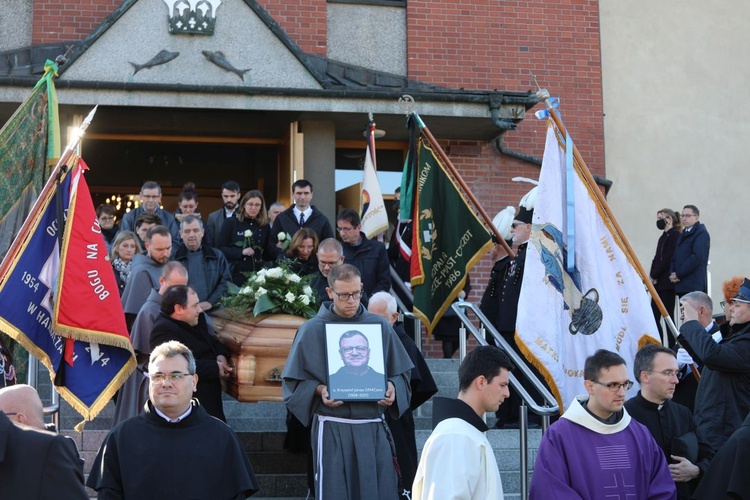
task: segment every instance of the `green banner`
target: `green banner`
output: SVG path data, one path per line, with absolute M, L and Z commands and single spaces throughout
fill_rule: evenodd
M 414 313 L 424 322 L 429 334 L 463 288 L 469 271 L 492 245 L 490 235 L 432 149 L 420 139 L 416 180 L 411 271 L 411 283 L 414 296 Z
M 0 259 L 4 257 L 49 176 L 51 169 L 46 168 L 59 156 L 59 128 L 57 112 L 57 102 L 53 80 L 57 65 L 48 62 L 45 74 L 39 81 L 30 95 L 21 105 L 0 131 Z

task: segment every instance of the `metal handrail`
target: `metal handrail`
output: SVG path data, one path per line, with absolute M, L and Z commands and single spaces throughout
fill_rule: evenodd
M 404 303 L 399 296 L 399 295 L 392 290 L 391 295 L 396 299 L 399 310 L 400 309 L 404 319 L 411 319 L 414 323 L 414 341 L 419 351 L 423 351 L 422 350 L 421 322 Z M 389 266 L 392 285 L 395 284 L 398 289 L 413 303 L 413 296 L 411 291 L 405 284 L 392 265 Z
M 528 460 L 528 413 L 527 405 L 537 414 L 542 417 L 542 428 L 545 433 L 549 426 L 550 416 L 559 414 L 559 408 L 555 399 L 543 383 L 536 378 L 526 363 L 500 334 L 475 304 L 463 301 L 452 303 L 452 307 L 462 323 L 459 333 L 459 341 L 460 357 L 462 362 L 466 354 L 466 332 L 467 328 L 481 345 L 488 345 L 484 335 L 485 330 L 490 332 L 497 344 L 504 349 L 517 368 L 523 372 L 534 387 L 550 406 L 541 406 L 532 398 L 512 372 L 509 374 L 510 386 L 517 391 L 523 402 L 519 410 L 520 446 L 520 476 L 521 498 L 526 499 L 529 493 L 528 474 L 529 467 Z M 482 326 L 481 330 L 477 329 L 465 314 L 464 309 L 472 310 Z

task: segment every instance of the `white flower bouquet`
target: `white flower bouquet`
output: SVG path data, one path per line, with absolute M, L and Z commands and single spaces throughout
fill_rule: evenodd
M 229 295 L 222 299 L 223 306 L 240 313 L 252 312 L 253 317 L 265 313 L 282 313 L 311 318 L 318 312 L 314 307 L 317 302 L 316 292 L 310 287 L 313 276 L 301 277 L 290 270 L 287 264 L 283 263 L 277 267 L 269 269 L 262 269 L 254 273 L 247 273 L 248 280 L 241 287 L 229 282 L 228 287 Z

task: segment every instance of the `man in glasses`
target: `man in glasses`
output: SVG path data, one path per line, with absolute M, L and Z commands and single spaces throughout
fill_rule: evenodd
M 311 441 L 314 460 L 314 498 L 355 498 L 363 500 L 374 500 L 397 497 L 399 488 L 387 426 L 382 415 L 387 411 L 396 419 L 409 407 L 410 397 L 409 375 L 412 365 L 408 355 L 385 318 L 367 312 L 361 304 L 362 284 L 359 269 L 347 263 L 333 267 L 328 276 L 328 295 L 331 301 L 323 303 L 317 315 L 299 328 L 282 374 L 284 400 L 288 408 L 299 421 L 311 428 Z M 326 324 L 345 324 L 348 330 L 357 330 L 357 324 L 380 324 L 383 334 L 383 353 L 386 383 L 385 397 L 378 401 L 336 401 L 329 393 L 326 383 L 328 373 L 326 359 Z M 369 346 L 360 336 L 352 335 L 350 341 L 341 343 L 343 354 L 358 358 L 356 363 L 360 368 L 369 354 L 365 352 Z
M 678 363 L 674 351 L 664 346 L 651 344 L 639 349 L 634 361 L 634 374 L 642 387 L 636 396 L 627 401 L 625 408 L 634 419 L 647 427 L 663 452 L 668 463 L 670 472 L 677 487 L 678 499 L 689 499 L 698 482 L 699 477 L 706 472 L 713 453 L 708 443 L 704 442 L 697 433 L 691 410 L 672 401 L 678 382 Z
M 384 374 L 377 372 L 369 365 L 370 353 L 369 341 L 363 333 L 357 330 L 350 330 L 342 334 L 339 343 L 339 354 L 344 364 L 339 370 L 330 375 L 330 384 L 338 390 L 331 390 L 330 399 L 338 399 L 339 392 L 345 394 L 353 390 L 366 391 L 380 388 L 384 385 L 385 379 Z
M 391 286 L 390 267 L 386 249 L 382 242 L 375 240 L 368 240 L 365 234 L 361 230 L 361 220 L 357 212 L 351 209 L 344 209 L 337 215 L 336 229 L 342 242 L 343 251 L 346 262 L 357 267 L 361 274 L 366 299 L 380 291 L 389 291 Z
M 692 291 L 707 292 L 707 266 L 709 258 L 710 242 L 710 236 L 705 226 L 699 222 L 700 213 L 696 205 L 687 205 L 682 209 L 681 220 L 684 229 L 678 240 L 676 249 L 672 259 L 670 269 L 671 273 L 669 277 L 670 281 L 675 284 L 675 291 L 679 298 Z
M 142 499 L 147 498 L 174 499 L 199 498 L 245 498 L 259 490 L 252 467 L 239 439 L 229 426 L 212 416 L 192 397 L 197 388 L 196 361 L 191 351 L 182 342 L 170 341 L 156 347 L 149 357 L 149 401 L 146 409 L 139 416 L 131 418 L 114 427 L 105 439 L 94 462 L 86 485 L 98 492 L 100 498 Z
M 531 482 L 530 499 L 567 498 L 599 499 L 608 498 L 677 499 L 677 493 L 665 457 L 646 427 L 632 419 L 624 408 L 627 392 L 632 386 L 624 359 L 614 352 L 601 349 L 586 359 L 584 367 L 584 385 L 588 395 L 575 397 L 562 416 L 542 437 Z
M 344 262 L 343 248 L 340 242 L 332 237 L 321 241 L 316 254 L 318 263 L 318 272 L 315 276 L 312 282 L 312 287 L 317 293 L 318 299 L 320 303 L 330 300 L 327 293 L 328 283 L 328 277 L 332 269 Z

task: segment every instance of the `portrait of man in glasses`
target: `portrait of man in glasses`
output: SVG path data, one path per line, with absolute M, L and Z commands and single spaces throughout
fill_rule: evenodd
M 370 366 L 371 350 L 368 338 L 361 330 L 348 330 L 339 336 L 337 354 L 344 365 L 337 369 L 333 359 L 329 359 L 329 389 L 332 399 L 339 400 L 349 400 L 353 399 L 366 400 L 381 400 L 385 394 L 386 388 L 386 380 L 384 374 L 377 371 Z M 376 330 L 380 329 L 379 325 L 372 325 Z M 382 365 L 382 360 L 377 360 L 377 364 Z

